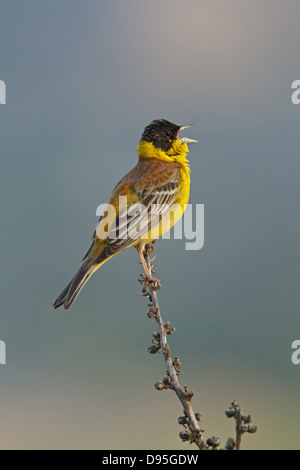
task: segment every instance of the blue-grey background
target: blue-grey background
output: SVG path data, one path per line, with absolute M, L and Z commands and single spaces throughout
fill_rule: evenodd
M 0 447 L 4 449 L 26 448 L 191 449 L 179 440 L 177 418 L 182 412 L 178 399 L 169 391 L 157 392 L 152 385 L 165 373 L 162 357 L 146 353 L 156 324 L 147 318 L 147 302 L 139 296 L 137 253 L 131 249 L 115 257 L 93 276 L 70 311 L 52 310 L 50 305 L 75 272 L 87 248 L 96 223 L 96 206 L 106 201 L 119 178 L 136 164 L 136 144 L 145 125 L 155 118 L 165 118 L 180 124 L 196 124 L 185 135 L 201 142 L 190 151 L 192 173 L 191 202 L 205 204 L 205 244 L 201 251 L 185 251 L 183 240 L 163 240 L 157 243 L 157 269 L 163 287 L 159 294 L 163 317 L 177 329 L 170 341 L 173 356 L 179 356 L 183 364 L 180 381 L 195 390 L 194 408 L 201 413 L 205 436 L 216 435 L 224 439 L 234 434 L 234 423 L 223 414 L 232 399 L 240 400 L 259 427 L 258 434 L 244 437 L 243 448 L 299 448 L 299 408 L 300 368 L 291 363 L 291 342 L 299 337 L 299 252 L 299 130 L 300 108 L 291 103 L 291 82 L 300 78 L 299 29 L 300 3 L 296 0 L 257 0 L 167 0 L 9 1 L 0 1 L 0 77 L 7 85 L 7 104 L 0 107 L 1 191 L 1 300 L 0 337 L 7 345 L 7 365 L 0 367 Z

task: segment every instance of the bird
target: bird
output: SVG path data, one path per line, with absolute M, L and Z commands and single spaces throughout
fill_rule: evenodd
M 113 191 L 111 197 L 92 237 L 92 243 L 86 254 L 82 260 L 82 264 L 73 278 L 53 303 L 52 307 L 56 309 L 63 306 L 66 310 L 70 308 L 83 287 L 94 272 L 111 258 L 123 250 L 132 247 L 136 247 L 145 271 L 145 284 L 153 281 L 143 254 L 145 244 L 155 240 L 161 236 L 175 224 L 182 216 L 189 199 L 190 187 L 190 168 L 187 156 L 189 151 L 188 145 L 199 141 L 184 137 L 179 138 L 180 133 L 194 125 L 177 125 L 165 119 L 156 119 L 146 126 L 137 145 L 138 162 L 134 168 L 130 171 L 118 182 Z

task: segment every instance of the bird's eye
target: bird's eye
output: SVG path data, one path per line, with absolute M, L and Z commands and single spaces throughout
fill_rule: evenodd
M 166 136 L 170 137 L 172 134 L 173 133 L 169 130 L 168 129 L 165 133 Z

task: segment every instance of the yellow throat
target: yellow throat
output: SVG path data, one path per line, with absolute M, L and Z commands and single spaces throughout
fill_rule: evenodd
M 137 146 L 137 152 L 140 160 L 150 158 L 154 158 L 169 162 L 178 162 L 182 164 L 188 172 L 190 172 L 189 161 L 187 158 L 187 154 L 189 151 L 187 145 L 178 139 L 174 140 L 171 149 L 165 152 L 154 146 L 152 142 L 140 141 Z

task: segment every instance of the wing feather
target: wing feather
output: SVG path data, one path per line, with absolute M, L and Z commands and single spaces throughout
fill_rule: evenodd
M 110 228 L 105 249 L 100 254 L 96 260 L 100 262 L 122 250 L 135 244 L 137 240 L 147 235 L 154 227 L 158 225 L 164 216 L 170 211 L 171 207 L 176 201 L 177 192 L 180 182 L 169 182 L 159 187 L 153 188 L 149 194 L 149 190 L 144 190 L 140 197 L 140 204 L 133 204 L 119 213 L 114 223 Z

